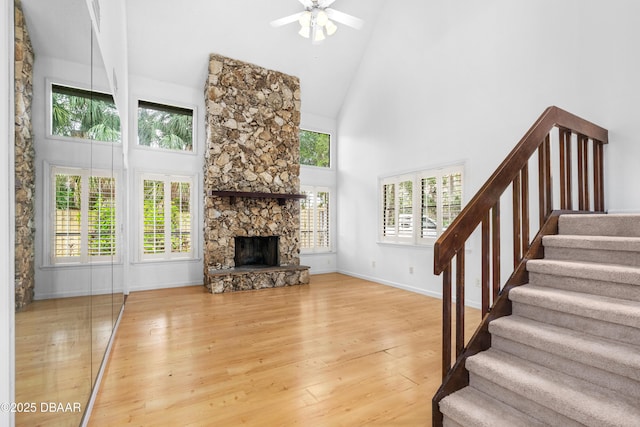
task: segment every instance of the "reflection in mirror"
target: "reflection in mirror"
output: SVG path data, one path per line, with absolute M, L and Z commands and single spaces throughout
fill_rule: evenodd
M 15 392 L 16 402 L 35 402 L 35 411 L 16 413 L 16 426 L 47 425 L 77 425 L 81 423 L 123 303 L 121 262 L 117 234 L 121 201 L 119 192 L 121 152 L 119 118 L 110 110 L 107 119 L 100 115 L 109 96 L 107 76 L 95 38 L 85 0 L 15 0 L 16 68 L 16 321 Z M 67 126 L 68 134 L 55 131 L 56 126 Z M 79 93 L 89 93 L 88 99 L 72 98 Z M 48 405 L 63 407 L 64 411 L 48 410 Z M 54 96 L 63 91 L 66 101 Z

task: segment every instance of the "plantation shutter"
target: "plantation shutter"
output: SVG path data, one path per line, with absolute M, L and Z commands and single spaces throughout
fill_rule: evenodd
M 313 245 L 313 221 L 314 199 L 314 191 L 310 189 L 305 189 L 303 188 L 301 192 L 307 197 L 301 200 L 300 209 L 300 243 L 301 249 L 310 249 Z
M 451 223 L 458 215 L 461 211 L 462 189 L 462 175 L 459 171 L 455 173 L 449 173 L 442 176 L 442 224 L 443 231 L 446 230 Z
M 191 252 L 191 185 L 187 182 L 171 182 L 171 252 L 176 253 L 186 253 Z
M 320 248 L 330 248 L 329 206 L 329 191 L 317 191 L 317 203 L 315 211 L 316 217 L 316 246 Z
M 143 180 L 143 254 L 156 254 L 165 252 L 165 214 L 164 185 L 164 181 L 148 180 Z
M 382 231 L 382 236 L 392 236 L 396 235 L 395 198 L 395 183 L 383 184 L 383 210 L 382 214 L 383 218 Z
M 81 175 L 59 174 L 55 174 L 55 184 L 54 245 L 54 258 L 80 257 L 82 245 L 81 226 L 81 196 L 82 182 Z
M 420 180 L 421 184 L 421 217 L 420 238 L 435 238 L 437 235 L 437 225 L 439 216 L 437 207 L 438 193 L 437 177 L 433 176 L 428 177 L 424 177 Z
M 116 222 L 115 189 L 115 182 L 114 178 L 108 177 L 89 177 L 89 184 L 88 227 L 88 250 L 90 256 L 110 256 L 116 254 Z

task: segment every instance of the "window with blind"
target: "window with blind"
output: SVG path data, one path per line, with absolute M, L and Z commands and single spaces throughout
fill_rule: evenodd
M 99 261 L 113 261 L 118 254 L 117 247 L 116 180 L 109 171 L 56 167 L 51 167 L 52 196 L 51 207 L 52 227 L 52 257 L 52 264 L 69 263 L 87 263 Z
M 463 186 L 463 165 L 427 170 L 414 173 L 382 178 L 380 184 L 381 193 L 380 212 L 380 241 L 415 244 L 430 244 L 445 230 L 460 212 L 462 208 Z
M 192 244 L 193 228 L 193 179 L 189 177 L 158 175 L 144 175 L 141 179 L 142 201 L 142 214 L 141 259 L 150 259 L 192 258 L 194 253 Z
M 301 250 L 304 252 L 325 252 L 331 250 L 330 222 L 330 192 L 329 188 L 323 187 L 302 186 L 301 191 L 307 198 L 300 200 L 300 234 Z
M 55 84 L 51 84 L 50 118 L 50 129 L 51 135 L 80 139 L 121 143 L 121 130 L 119 114 L 112 96 L 108 94 Z
M 190 109 L 145 101 L 140 100 L 138 103 L 138 116 L 137 120 L 138 134 L 138 144 L 142 146 L 172 150 L 193 152 L 193 127 L 194 110 Z

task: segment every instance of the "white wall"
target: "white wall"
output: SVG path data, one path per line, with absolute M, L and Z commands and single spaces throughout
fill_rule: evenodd
M 433 275 L 433 250 L 376 244 L 378 213 L 377 181 L 380 176 L 459 161 L 465 161 L 465 200 L 471 197 L 548 105 L 556 105 L 609 129 L 611 143 L 605 148 L 607 208 L 611 211 L 640 211 L 640 193 L 630 191 L 624 182 L 639 182 L 640 175 L 636 160 L 640 157 L 640 146 L 633 132 L 638 115 L 640 57 L 637 53 L 637 41 L 640 37 L 640 4 L 632 0 L 605 2 L 594 0 L 545 0 L 433 1 L 408 0 L 401 2 L 386 2 L 381 15 L 386 18 L 375 30 L 338 120 L 338 186 L 339 251 L 338 266 L 340 271 L 429 294 L 440 295 L 441 278 Z M 479 299 L 479 289 L 468 284 L 467 300 L 474 305 Z M 466 283 L 473 284 L 479 273 L 477 267 L 471 267 Z M 478 238 L 467 250 L 477 251 Z M 414 274 L 409 274 L 409 266 L 414 266 Z
M 333 227 L 337 213 L 336 203 L 337 199 L 337 160 L 336 149 L 337 143 L 336 120 L 302 111 L 300 127 L 304 129 L 318 132 L 327 133 L 331 136 L 330 157 L 330 166 L 329 168 L 300 165 L 300 179 L 301 185 L 318 186 L 329 187 L 332 191 L 330 194 L 330 222 L 331 232 L 330 239 L 332 246 L 330 252 L 320 252 L 316 253 L 302 252 L 300 258 L 300 264 L 310 266 L 310 274 L 320 274 L 333 272 L 337 271 L 337 227 Z
M 152 80 L 138 76 L 129 76 L 129 142 L 128 166 L 129 184 L 129 251 L 128 291 L 203 284 L 203 262 L 202 258 L 203 238 L 203 199 L 202 176 L 205 142 L 205 121 L 204 90 Z M 192 219 L 196 225 L 193 243 L 196 258 L 192 260 L 180 260 L 152 262 L 140 260 L 140 249 L 137 243 L 140 230 L 139 204 L 136 202 L 141 199 L 138 189 L 137 178 L 140 173 L 162 173 L 178 175 L 195 175 L 193 192 L 197 201 L 196 216 Z M 189 153 L 153 149 L 137 145 L 137 129 L 136 125 L 137 105 L 139 99 L 147 101 L 195 109 L 194 151 Z
M 122 290 L 122 260 L 115 265 L 71 266 L 52 266 L 49 257 L 50 249 L 47 235 L 49 224 L 48 207 L 48 171 L 50 166 L 61 166 L 102 169 L 121 169 L 122 149 L 121 144 L 79 142 L 51 136 L 47 130 L 49 125 L 47 118 L 48 112 L 49 86 L 51 82 L 76 86 L 90 90 L 92 83 L 95 90 L 109 93 L 109 84 L 102 67 L 96 67 L 92 70 L 90 66 L 42 56 L 38 56 L 34 64 L 32 120 L 34 135 L 36 186 L 34 207 L 35 215 L 35 299 L 42 299 L 104 293 L 112 293 L 113 285 Z M 124 203 L 124 197 L 118 194 L 118 203 Z M 122 173 L 116 175 L 116 179 L 122 182 Z M 121 217 L 118 224 L 124 224 Z
M 15 258 L 15 247 L 14 232 L 15 228 L 14 213 L 14 130 L 13 126 L 14 110 L 13 53 L 14 37 L 13 33 L 14 23 L 13 0 L 1 0 L 0 5 L 1 15 L 0 36 L 0 171 L 0 285 L 0 346 L 3 350 L 0 354 L 0 403 L 15 401 L 14 377 L 15 357 L 15 325 L 14 320 L 15 286 L 14 268 Z M 7 411 L 0 411 L 0 426 L 14 426 L 14 415 Z

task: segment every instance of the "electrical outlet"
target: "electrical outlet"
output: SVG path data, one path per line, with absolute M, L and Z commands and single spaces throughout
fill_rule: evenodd
M 475 286 L 476 288 L 480 288 L 481 287 L 481 283 L 479 278 L 476 278 L 475 281 Z
M 411 266 L 409 268 L 409 273 L 412 274 L 414 273 L 414 268 L 415 267 Z
M 375 268 L 376 266 L 376 261 L 372 261 L 371 264 L 372 268 Z

